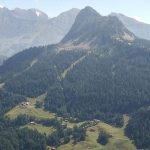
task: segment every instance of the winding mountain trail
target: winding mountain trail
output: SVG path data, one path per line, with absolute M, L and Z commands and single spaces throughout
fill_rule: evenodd
M 13 75 L 13 77 L 16 77 L 20 75 L 28 70 L 34 66 L 38 61 L 38 59 L 34 59 L 34 61 L 33 59 L 27 68 L 26 68 L 22 71 Z
M 66 76 L 73 68 L 87 57 L 91 52 L 92 51 L 87 51 L 89 52 L 85 55 L 81 57 L 73 63 L 66 69 L 64 71 L 60 76 L 60 80 L 63 80 Z

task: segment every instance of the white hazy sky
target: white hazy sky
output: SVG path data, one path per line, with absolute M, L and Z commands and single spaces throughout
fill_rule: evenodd
M 140 21 L 145 22 L 150 24 L 150 0 L 0 0 L 0 5 L 4 6 L 10 9 L 13 9 L 17 7 L 27 9 L 31 8 L 35 8 L 39 9 L 48 14 L 49 17 L 53 17 L 56 16 L 62 12 L 68 10 L 72 8 L 77 8 L 81 9 L 85 7 L 86 6 L 90 6 L 97 10 L 101 15 L 107 15 L 112 12 L 117 12 L 122 13 L 126 15 L 134 18 Z

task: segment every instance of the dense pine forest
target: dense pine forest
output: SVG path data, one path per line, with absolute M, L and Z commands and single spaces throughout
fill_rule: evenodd
M 132 118 L 129 122 L 125 131 L 127 136 L 129 136 L 133 141 L 134 139 L 135 145 L 136 145 L 138 149 L 150 149 L 150 142 L 149 144 L 150 138 L 150 131 L 149 133 L 150 127 L 150 110 L 149 108 L 147 109 L 142 108 L 142 109 L 132 115 Z
M 86 133 L 84 129 L 76 126 L 72 129 L 69 129 L 64 126 L 62 126 L 62 122 L 58 120 L 56 119 L 58 118 L 46 120 L 36 120 L 35 118 L 28 116 L 24 115 L 20 115 L 14 120 L 13 121 L 5 118 L 0 118 L 0 149 L 3 150 L 47 150 L 47 145 L 52 146 L 58 146 L 62 144 L 65 144 L 69 142 L 73 139 L 74 143 L 79 142 L 85 140 Z M 55 132 L 48 136 L 41 134 L 37 131 L 26 128 L 17 128 L 21 125 L 24 125 L 31 122 L 31 121 L 35 121 L 49 127 L 53 126 L 56 130 Z

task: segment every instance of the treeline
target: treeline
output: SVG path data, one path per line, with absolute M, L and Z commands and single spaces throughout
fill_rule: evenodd
M 67 125 L 62 122 L 63 121 L 56 119 L 58 118 L 50 119 L 39 120 L 35 118 L 25 115 L 19 115 L 15 120 L 11 120 L 4 118 L 0 118 L 0 149 L 5 150 L 28 150 L 26 149 L 33 150 L 46 150 L 47 145 L 48 146 L 53 146 L 57 147 L 63 144 L 69 143 L 71 141 L 74 143 L 81 142 L 79 141 L 84 141 L 86 136 L 86 131 L 83 127 L 79 127 L 75 126 L 72 130 L 72 128 L 67 128 Z M 27 128 L 20 128 L 20 127 L 29 123 L 31 122 L 35 122 L 33 123 L 41 124 L 48 127 L 52 127 L 56 129 L 55 130 L 51 135 L 47 136 L 45 135 L 47 134 L 41 134 L 35 130 L 36 131 L 30 130 Z
M 23 96 L 21 96 L 17 94 L 15 94 L 1 90 L 0 91 L 0 116 L 2 116 L 3 115 L 19 103 L 23 101 L 25 101 L 25 97 Z
M 4 129 L 0 130 L 0 149 L 3 150 L 46 150 L 47 145 L 46 144 L 45 136 L 44 136 L 36 131 L 31 130 L 27 129 L 20 129 L 10 128 L 6 128 L 8 129 Z
M 102 145 L 106 145 L 109 141 L 109 138 L 112 137 L 112 136 L 105 131 L 106 130 L 101 129 L 98 137 L 97 142 Z
M 45 137 L 45 136 L 41 134 L 37 131 L 35 129 L 35 131 L 25 128 L 21 128 L 16 126 L 14 122 L 12 125 L 12 121 L 9 120 L 3 117 L 0 117 L 0 150 L 46 150 L 47 148 Z
M 134 141 L 134 143 L 138 149 L 150 149 L 150 131 L 149 133 L 150 129 L 150 109 L 142 109 L 132 115 L 132 117 L 129 122 L 125 130 L 126 135 L 132 140 Z
M 10 126 L 17 127 L 23 126 L 29 123 L 34 122 L 38 124 L 41 124 L 48 127 L 52 127 L 56 129 L 60 128 L 62 127 L 62 123 L 63 123 L 61 119 L 59 121 L 57 117 L 56 118 L 48 119 L 39 119 L 33 116 L 29 116 L 25 114 L 21 115 L 23 114 L 19 115 L 18 114 L 17 118 L 16 118 L 13 120 L 10 119 L 5 117 L 6 118 L 2 121 L 8 125 L 6 126 Z
M 53 132 L 49 137 L 48 135 L 47 141 L 48 139 L 47 144 L 49 145 L 58 147 L 59 146 L 63 144 L 66 144 L 70 142 L 71 141 L 73 141 L 74 144 L 78 143 L 76 142 L 84 141 L 86 137 L 86 130 L 81 127 L 79 127 L 75 126 L 73 129 L 69 128 L 64 129 L 62 128 L 57 129 L 57 131 Z

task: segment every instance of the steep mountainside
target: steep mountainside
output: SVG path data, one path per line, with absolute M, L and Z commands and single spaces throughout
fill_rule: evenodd
M 119 19 L 110 16 L 106 17 L 100 16 L 96 11 L 89 7 L 84 8 L 86 9 L 81 10 L 75 20 L 75 22 L 69 32 L 59 44 L 30 49 L 22 52 L 7 60 L 0 68 L 0 78 L 2 86 L 2 91 L 28 97 L 36 97 L 44 93 L 48 93 L 44 101 L 44 108 L 49 111 L 54 112 L 61 116 L 68 117 L 72 117 L 80 121 L 86 120 L 99 119 L 116 126 L 123 126 L 123 114 L 132 114 L 142 107 L 146 107 L 150 105 L 150 55 L 150 47 L 147 43 L 147 41 L 141 40 L 132 33 L 126 29 Z
M 150 40 L 150 24 L 145 24 L 147 23 L 140 22 L 132 18 L 126 16 L 122 14 L 116 13 L 111 13 L 111 16 L 115 16 L 125 25 L 127 29 L 134 33 L 134 34 L 140 38 L 141 38 L 145 39 Z
M 69 30 L 74 22 L 74 20 L 79 11 L 78 9 L 72 9 L 66 12 L 65 12 L 54 18 L 49 19 L 47 15 L 39 10 L 33 9 L 25 10 L 17 8 L 13 10 L 10 10 L 4 7 L 5 8 L 0 8 L 0 55 L 8 56 L 9 57 L 13 55 L 22 50 L 33 46 L 46 45 L 54 43 L 58 43 L 65 35 Z
M 102 44 L 104 45 L 106 42 L 106 44 L 114 39 L 120 40 L 121 41 L 123 40 L 131 42 L 135 39 L 134 35 L 126 29 L 120 21 L 115 17 L 107 16 L 108 17 L 103 17 L 99 15 L 96 11 L 89 7 L 84 8 L 86 9 L 80 11 L 79 15 L 77 17 L 75 22 L 70 31 L 65 37 L 62 41 L 62 43 L 68 44 L 68 42 L 74 45 L 85 45 L 83 44 L 91 46 L 92 48 L 97 47 Z

